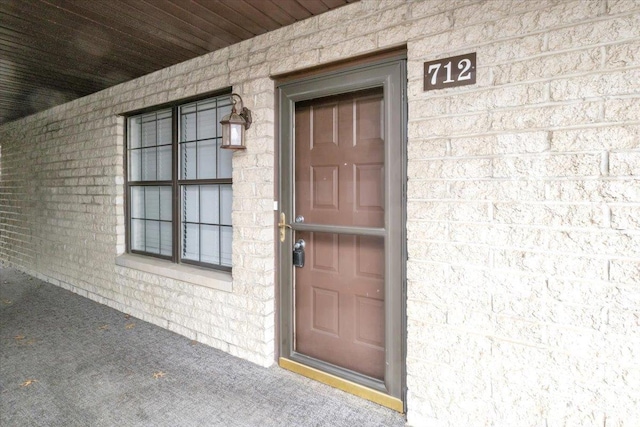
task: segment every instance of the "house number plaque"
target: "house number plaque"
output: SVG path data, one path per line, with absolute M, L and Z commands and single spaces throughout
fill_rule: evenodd
M 474 84 L 476 83 L 476 52 L 437 60 L 424 63 L 424 91 Z

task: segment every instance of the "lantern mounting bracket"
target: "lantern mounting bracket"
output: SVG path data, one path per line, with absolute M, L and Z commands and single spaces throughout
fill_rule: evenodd
M 232 92 L 231 97 L 233 103 L 232 112 L 235 112 L 245 120 L 244 126 L 247 131 L 250 127 L 252 122 L 252 116 L 251 112 L 248 108 L 244 106 L 244 103 L 240 95 Z M 236 107 L 236 101 L 233 97 L 237 97 L 240 101 L 242 107 L 239 113 L 237 112 Z

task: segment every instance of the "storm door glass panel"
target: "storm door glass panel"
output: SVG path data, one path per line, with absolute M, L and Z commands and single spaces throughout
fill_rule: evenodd
M 386 198 L 384 189 L 385 165 L 385 130 L 383 117 L 384 107 L 384 95 L 381 87 L 347 94 L 307 101 L 296 104 L 295 119 L 295 157 L 301 164 L 295 170 L 295 213 L 304 217 L 306 223 L 342 226 L 384 227 L 385 221 L 384 203 Z
M 376 379 L 383 379 L 385 366 L 385 320 L 384 303 L 385 285 L 384 238 L 378 237 L 316 232 L 297 232 L 295 237 L 305 239 L 306 264 L 304 268 L 295 268 L 296 339 L 295 348 L 297 352 L 352 370 Z
M 373 234 L 385 226 L 386 201 L 385 188 L 385 152 L 384 89 L 380 87 L 300 102 L 295 104 L 294 155 L 294 214 L 303 216 L 308 229 L 295 231 L 295 239 L 305 240 L 305 266 L 294 269 L 291 295 L 294 301 L 293 322 L 293 347 L 298 353 L 380 381 L 384 380 L 387 364 L 385 297 L 386 251 L 385 236 L 349 235 L 344 230 L 363 228 Z

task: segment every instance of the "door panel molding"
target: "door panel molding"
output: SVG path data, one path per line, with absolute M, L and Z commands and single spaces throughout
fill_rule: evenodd
M 393 56 L 378 63 L 349 68 L 329 74 L 278 84 L 279 119 L 278 124 L 280 145 L 279 208 L 291 220 L 294 214 L 294 123 L 295 103 L 378 87 L 383 89 L 384 99 L 383 129 L 386 143 L 384 177 L 385 211 L 384 228 L 343 226 L 328 226 L 290 222 L 284 242 L 279 243 L 279 284 L 280 288 L 279 327 L 279 351 L 282 359 L 295 362 L 384 394 L 400 402 L 405 402 L 406 314 L 405 268 L 406 252 L 405 217 L 406 155 L 406 62 Z M 298 353 L 294 351 L 293 280 L 293 270 L 291 262 L 291 253 L 295 231 L 342 233 L 346 234 L 383 237 L 385 241 L 385 367 L 384 382 L 357 373 Z

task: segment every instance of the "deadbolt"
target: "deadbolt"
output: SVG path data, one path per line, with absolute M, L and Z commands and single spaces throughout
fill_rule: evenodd
M 294 245 L 293 254 L 293 266 L 299 268 L 304 267 L 305 261 L 305 242 L 303 239 L 299 239 Z

